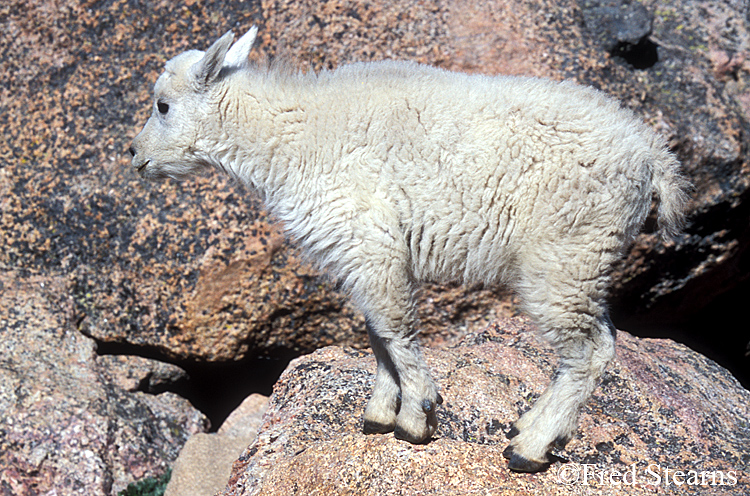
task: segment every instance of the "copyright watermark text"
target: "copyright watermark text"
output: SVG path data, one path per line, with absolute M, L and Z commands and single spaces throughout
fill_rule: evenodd
M 735 486 L 738 482 L 738 472 L 733 470 L 715 470 L 705 471 L 692 469 L 682 470 L 666 467 L 653 463 L 643 467 L 638 467 L 635 463 L 630 465 L 627 469 L 603 468 L 599 465 L 587 464 L 567 463 L 559 467 L 557 474 L 558 481 L 563 484 L 623 486 L 647 485 L 656 486 Z

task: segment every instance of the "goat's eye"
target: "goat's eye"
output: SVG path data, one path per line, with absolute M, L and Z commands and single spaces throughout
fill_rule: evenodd
M 159 112 L 163 115 L 167 114 L 169 110 L 169 105 L 166 103 L 162 101 L 158 101 L 157 104 L 157 108 Z

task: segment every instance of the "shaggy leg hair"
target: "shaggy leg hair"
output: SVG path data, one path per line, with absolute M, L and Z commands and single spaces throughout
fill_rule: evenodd
M 548 466 L 547 452 L 555 445 L 563 447 L 575 433 L 580 410 L 593 391 L 606 366 L 614 355 L 616 330 L 608 315 L 605 300 L 612 266 L 620 250 L 598 252 L 584 247 L 569 247 L 558 245 L 540 250 L 544 257 L 528 257 L 522 282 L 518 288 L 525 310 L 536 322 L 543 334 L 556 350 L 560 359 L 558 369 L 550 385 L 529 411 L 522 415 L 508 434 L 511 443 L 504 453 L 512 470 L 534 472 Z M 554 271 L 548 271 L 550 254 L 555 260 L 565 260 L 570 263 L 558 263 Z M 613 235 L 610 246 L 619 244 Z
M 366 241 L 344 252 L 334 265 L 333 271 L 344 266 L 350 269 L 345 283 L 349 292 L 365 314 L 370 342 L 378 364 L 374 390 L 365 411 L 363 429 L 365 433 L 381 433 L 393 431 L 395 437 L 414 443 L 426 442 L 437 428 L 436 405 L 443 403 L 419 350 L 413 298 L 415 286 L 408 264 L 408 249 L 399 231 L 383 224 L 383 218 L 376 215 L 361 215 L 354 229 L 369 233 Z
M 525 413 L 514 425 L 508 435 L 512 442 L 503 454 L 508 459 L 511 468 L 518 471 L 534 472 L 544 468 L 548 464 L 547 453 L 553 445 L 563 447 L 575 433 L 579 413 L 583 405 L 595 388 L 597 381 L 614 354 L 615 338 L 615 328 L 608 319 L 596 322 L 594 327 L 555 346 L 560 355 L 560 364 L 551 384 L 530 410 Z
M 395 428 L 397 415 L 400 409 L 400 389 L 398 373 L 391 359 L 384 342 L 367 321 L 367 328 L 371 346 L 377 361 L 377 369 L 374 389 L 365 411 L 363 431 L 366 434 L 372 434 L 392 432 Z

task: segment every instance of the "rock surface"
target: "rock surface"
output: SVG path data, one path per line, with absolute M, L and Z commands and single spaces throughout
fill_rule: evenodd
M 367 344 L 362 317 L 284 241 L 278 227 L 268 219 L 257 198 L 225 178 L 212 175 L 183 183 L 146 184 L 130 169 L 126 149 L 149 113 L 152 85 L 168 58 L 187 48 L 203 47 L 228 28 L 246 29 L 260 18 L 259 3 L 224 1 L 147 4 L 136 3 L 124 9 L 122 1 L 92 3 L 63 0 L 54 4 L 13 1 L 0 6 L 0 67 L 7 76 L 0 90 L 0 124 L 5 139 L 0 144 L 0 235 L 4 241 L 0 268 L 32 269 L 50 275 L 64 275 L 81 331 L 101 342 L 129 344 L 170 360 L 235 361 L 250 356 L 298 353 L 334 343 Z M 477 292 L 453 288 L 432 298 L 443 306 L 438 313 L 457 316 L 459 325 L 466 325 L 463 308 L 479 305 L 480 314 L 490 314 L 498 299 L 492 291 Z
M 515 419 L 539 396 L 553 372 L 555 357 L 536 337 L 525 319 L 511 319 L 494 324 L 480 333 L 470 334 L 456 347 L 424 352 L 445 401 L 438 409 L 439 429 L 428 445 L 413 445 L 395 439 L 392 434 L 364 436 L 361 417 L 374 380 L 374 358 L 368 353 L 350 348 L 328 347 L 293 361 L 277 383 L 257 439 L 235 463 L 233 475 L 223 495 L 363 495 L 580 494 L 746 494 L 750 489 L 750 396 L 725 369 L 683 346 L 666 340 L 638 339 L 619 331 L 617 355 L 583 413 L 578 436 L 555 454 L 561 458 L 543 474 L 517 474 L 510 472 L 501 453 L 507 444 L 505 433 Z
M 97 356 L 94 341 L 81 335 L 69 319 L 73 303 L 65 293 L 67 281 L 7 271 L 0 286 L 2 301 L 0 308 L 0 494 L 27 495 L 45 494 L 68 495 L 81 494 L 94 496 L 116 494 L 138 479 L 160 475 L 170 467 L 183 443 L 193 434 L 207 430 L 207 419 L 184 399 L 172 393 L 151 394 L 147 391 L 159 388 L 181 374 L 174 366 L 135 357 L 118 359 Z
M 164 494 L 166 496 L 211 496 L 224 489 L 231 472 L 232 464 L 255 439 L 263 416 L 268 407 L 268 398 L 254 393 L 248 397 L 226 420 L 216 433 L 199 433 L 190 438 L 182 449 L 173 467 L 171 477 Z
M 152 85 L 168 58 L 188 48 L 203 48 L 229 28 L 242 31 L 257 23 L 262 29 L 257 55 L 284 56 L 307 70 L 335 67 L 347 62 L 388 58 L 409 59 L 462 71 L 570 78 L 598 87 L 620 99 L 668 137 L 696 184 L 693 225 L 676 244 L 662 244 L 652 233 L 643 234 L 618 274 L 614 304 L 621 317 L 643 314 L 648 322 L 659 316 L 685 324 L 720 295 L 747 287 L 748 189 L 750 182 L 746 143 L 750 105 L 747 4 L 739 0 L 669 2 L 660 0 L 627 3 L 619 0 L 500 0 L 375 2 L 290 0 L 137 3 L 60 1 L 53 3 L 10 1 L 0 7 L 0 67 L 6 76 L 0 90 L 0 123 L 5 139 L 0 144 L 0 234 L 4 239 L 0 268 L 28 269 L 65 277 L 81 330 L 101 342 L 129 344 L 170 360 L 233 361 L 249 356 L 300 353 L 333 343 L 367 346 L 362 317 L 287 244 L 255 198 L 237 185 L 214 175 L 183 183 L 144 184 L 130 168 L 125 150 L 148 116 Z M 428 288 L 422 301 L 440 302 L 439 313 L 456 319 L 423 326 L 428 334 L 449 327 L 481 328 L 489 319 L 473 325 L 466 315 L 497 313 L 498 293 Z M 655 64 L 641 71 L 620 57 L 612 57 L 599 41 L 603 16 L 619 5 L 627 8 L 621 19 L 636 34 L 619 37 L 629 44 L 648 31 L 642 21 L 651 20 L 652 35 L 642 37 L 658 48 Z
M 166 389 L 185 378 L 181 368 L 138 355 L 179 363 L 230 362 L 257 355 L 297 354 L 330 344 L 366 345 L 362 319 L 328 282 L 303 262 L 253 196 L 234 183 L 212 174 L 186 183 L 143 184 L 130 169 L 126 149 L 149 113 L 152 86 L 167 59 L 188 48 L 203 48 L 229 28 L 242 32 L 257 22 L 262 30 L 257 55 L 288 57 L 305 69 L 333 68 L 347 62 L 391 58 L 415 60 L 457 70 L 569 78 L 601 88 L 621 100 L 668 137 L 696 185 L 692 225 L 675 244 L 663 244 L 649 231 L 642 235 L 618 273 L 613 303 L 622 322 L 664 322 L 696 328 L 742 357 L 749 338 L 736 324 L 748 290 L 749 182 L 750 59 L 747 3 L 741 0 L 687 1 L 643 0 L 652 32 L 640 40 L 648 50 L 612 58 L 595 27 L 602 7 L 629 3 L 612 0 L 406 0 L 398 3 L 343 0 L 220 0 L 146 3 L 123 0 L 5 1 L 0 4 L 0 131 L 0 381 L 0 490 L 13 493 L 106 494 L 137 478 L 163 472 L 190 433 L 206 430 L 205 418 Z M 513 307 L 492 289 L 430 287 L 420 297 L 420 315 L 430 343 L 449 344 Z M 647 31 L 637 22 L 626 43 Z M 490 448 L 471 446 L 472 454 Z

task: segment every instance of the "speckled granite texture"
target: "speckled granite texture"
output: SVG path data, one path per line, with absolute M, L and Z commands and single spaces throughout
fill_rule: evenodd
M 257 439 L 238 460 L 224 496 L 255 495 L 431 495 L 592 494 L 613 495 L 652 494 L 738 495 L 750 492 L 750 395 L 731 375 L 711 361 L 681 345 L 666 340 L 640 339 L 618 332 L 617 356 L 582 414 L 578 435 L 563 449 L 555 452 L 561 459 L 539 474 L 516 474 L 509 471 L 502 452 L 507 444 L 505 434 L 514 420 L 539 396 L 554 371 L 555 355 L 536 338 L 526 319 L 503 320 L 479 333 L 468 335 L 458 346 L 424 352 L 445 401 L 437 410 L 439 427 L 429 445 L 415 445 L 396 440 L 392 435 L 361 435 L 362 416 L 373 381 L 374 359 L 371 354 L 349 348 L 329 347 L 293 361 L 277 383 Z M 690 480 L 687 476 L 674 478 L 674 471 L 714 473 L 704 482 L 674 484 Z M 632 485 L 632 470 L 638 476 Z
M 185 375 L 174 363 L 231 362 L 248 356 L 300 353 L 335 343 L 365 347 L 363 318 L 285 242 L 254 196 L 214 173 L 190 182 L 143 183 L 129 167 L 128 144 L 148 117 L 152 86 L 167 59 L 188 48 L 204 48 L 228 29 L 243 31 L 256 23 L 262 28 L 257 56 L 282 56 L 305 70 L 335 67 L 346 62 L 392 58 L 415 60 L 456 70 L 569 78 L 599 87 L 618 98 L 668 137 L 697 187 L 691 227 L 676 244 L 662 245 L 647 228 L 618 273 L 613 304 L 623 318 L 635 315 L 690 323 L 713 299 L 748 285 L 748 146 L 750 108 L 748 6 L 745 0 L 642 0 L 653 25 L 647 40 L 658 45 L 658 63 L 640 70 L 604 51 L 595 9 L 611 0 L 442 0 L 385 2 L 334 0 L 257 1 L 7 0 L 0 3 L 0 288 L 0 490 L 17 494 L 110 494 L 130 480 L 164 471 L 189 433 L 205 429 L 205 419 L 186 402 L 170 394 L 155 395 Z M 420 314 L 430 342 L 447 345 L 509 308 L 494 290 L 428 288 L 420 298 Z M 736 327 L 736 313 L 716 312 L 705 322 L 712 338 L 744 353 L 747 333 Z M 160 358 L 162 362 L 131 356 L 98 356 L 101 343 L 121 352 Z M 456 446 L 468 461 L 477 448 Z M 82 438 L 94 447 L 81 449 Z
M 732 290 L 747 279 L 748 213 L 745 201 L 750 180 L 744 136 L 750 134 L 747 4 L 736 0 L 709 3 L 643 1 L 654 22 L 651 38 L 659 43 L 659 63 L 641 71 L 601 50 L 589 11 L 598 2 L 509 0 L 362 2 L 337 0 L 319 1 L 210 2 L 62 1 L 5 2 L 0 9 L 0 67 L 5 75 L 0 90 L 0 123 L 4 138 L 0 145 L 0 234 L 3 240 L 0 267 L 66 277 L 78 328 L 98 340 L 144 347 L 172 360 L 224 361 L 291 350 L 299 352 L 338 342 L 366 346 L 362 317 L 288 247 L 253 195 L 215 174 L 182 183 L 143 184 L 130 169 L 126 149 L 149 113 L 152 85 L 168 58 L 188 48 L 204 48 L 228 28 L 243 32 L 256 22 L 261 28 L 258 56 L 282 56 L 305 70 L 335 67 L 346 62 L 392 58 L 416 60 L 455 70 L 570 78 L 602 88 L 620 99 L 668 137 L 697 185 L 694 224 L 676 245 L 663 245 L 651 234 L 643 234 L 617 278 L 615 306 L 624 317 L 644 312 L 686 319 L 712 301 L 708 296 Z M 466 326 L 467 315 L 494 313 L 498 298 L 493 292 L 455 291 L 455 295 L 437 292 L 422 299 L 441 302 L 453 325 Z M 431 317 L 434 307 L 428 302 L 421 315 Z M 427 332 L 441 328 L 427 323 Z
M 0 495 L 74 494 L 99 495 L 115 494 L 135 480 L 163 473 L 175 459 L 181 447 L 191 435 L 207 429 L 207 419 L 186 400 L 172 393 L 153 394 L 162 381 L 169 381 L 181 371 L 175 367 L 137 357 L 97 357 L 95 342 L 77 332 L 68 320 L 70 302 L 65 293 L 66 280 L 7 272 L 0 285 L 0 413 Z

